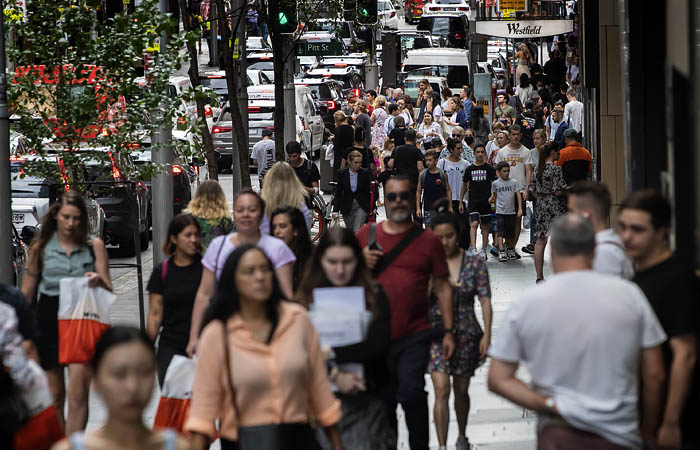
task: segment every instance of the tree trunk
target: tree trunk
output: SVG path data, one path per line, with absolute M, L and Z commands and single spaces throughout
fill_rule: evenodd
M 284 67 L 283 60 L 286 55 L 285 36 L 279 30 L 277 22 L 270 14 L 269 29 L 273 54 L 274 66 L 274 86 L 275 98 L 274 121 L 275 155 L 277 161 L 284 161 L 285 159 L 284 125 L 285 127 L 284 88 Z M 269 7 L 268 11 L 279 11 L 278 0 L 269 0 Z
M 246 129 L 242 117 L 241 112 L 238 106 L 238 95 L 235 83 L 235 73 L 229 40 L 241 24 L 244 11 L 238 11 L 238 18 L 232 32 L 229 27 L 229 14 L 226 13 L 225 2 L 222 0 L 215 0 L 217 7 L 217 14 L 219 22 L 219 27 L 222 39 L 221 44 L 228 91 L 228 98 L 232 121 L 232 128 L 238 155 L 238 161 L 233 160 L 233 164 L 240 164 L 241 184 L 242 188 L 251 187 L 249 160 L 249 153 L 245 137 Z M 244 46 L 243 52 L 245 50 L 245 42 L 239 44 Z M 218 38 L 213 35 L 212 39 Z
M 204 118 L 202 133 L 202 139 L 205 150 L 209 168 L 208 169 L 210 179 L 218 180 L 218 166 L 216 156 L 213 145 L 212 137 L 206 121 L 204 100 L 196 99 L 197 114 L 199 118 Z M 198 71 L 198 57 L 195 42 L 187 40 L 187 49 L 190 61 L 190 66 L 188 72 L 192 86 L 196 89 L 201 83 Z M 188 13 L 187 4 L 187 0 L 179 0 L 180 11 L 183 18 L 183 25 L 186 32 L 190 32 L 193 28 L 190 20 L 192 16 Z

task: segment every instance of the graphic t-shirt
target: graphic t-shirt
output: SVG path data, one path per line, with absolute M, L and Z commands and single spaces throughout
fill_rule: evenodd
M 258 162 L 258 173 L 262 178 L 275 162 L 275 141 L 267 138 L 256 143 L 253 147 L 252 152 L 252 157 Z
M 530 154 L 530 150 L 524 146 L 521 145 L 518 149 L 511 148 L 509 144 L 499 150 L 494 162 L 497 164 L 502 161 L 508 162 L 511 165 L 509 178 L 518 182 L 518 190 L 523 190 L 525 186 L 526 176 L 525 164 L 529 162 Z
M 462 182 L 469 183 L 468 199 L 469 203 L 484 201 L 488 200 L 490 196 L 492 183 L 496 178 L 496 170 L 490 165 L 485 163 L 481 165 L 471 165 L 465 170 Z
M 511 178 L 504 180 L 499 178 L 494 181 L 491 186 L 491 191 L 497 194 L 496 203 L 496 214 L 511 215 L 516 213 L 516 200 L 515 196 L 518 189 L 518 182 Z
M 460 194 L 462 181 L 465 171 L 469 165 L 465 160 L 461 159 L 456 162 L 451 161 L 447 159 L 440 159 L 436 165 L 447 174 L 450 187 L 452 192 L 452 196 L 451 200 L 456 201 L 460 200 Z

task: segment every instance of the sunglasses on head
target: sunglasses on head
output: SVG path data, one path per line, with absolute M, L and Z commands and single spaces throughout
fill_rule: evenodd
M 410 199 L 410 192 L 408 191 L 402 191 L 397 193 L 393 192 L 389 193 L 385 195 L 385 200 L 392 202 L 401 201 L 406 201 Z

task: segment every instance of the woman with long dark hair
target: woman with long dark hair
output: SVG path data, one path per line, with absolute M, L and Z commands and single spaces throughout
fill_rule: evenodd
M 231 441 L 238 440 L 242 446 L 257 426 L 272 426 L 278 432 L 289 435 L 284 449 L 314 449 L 314 435 L 309 423 L 312 418 L 321 426 L 325 427 L 335 450 L 342 448 L 335 424 L 341 419 L 340 403 L 332 394 L 318 335 L 302 306 L 284 301 L 272 263 L 263 250 L 252 245 L 241 245 L 234 250 L 225 262 L 213 302 L 208 309 L 201 334 L 190 414 L 185 427 L 192 435 L 193 448 L 200 450 L 207 448 L 216 435 L 216 419 L 220 420 L 219 432 L 223 449 L 236 448 Z
M 299 209 L 289 206 L 277 208 L 270 217 L 272 235 L 283 241 L 292 251 L 296 257 L 293 272 L 293 288 L 296 290 L 303 274 L 307 261 L 311 255 L 313 248 L 306 220 Z
M 539 161 L 535 172 L 536 174 L 531 191 L 537 200 L 535 210 L 536 219 L 535 232 L 537 239 L 535 245 L 535 254 L 536 282 L 544 281 L 543 272 L 544 254 L 548 239 L 548 229 L 551 222 L 557 217 L 565 213 L 567 209 L 565 196 L 567 185 L 563 177 L 561 167 L 555 164 L 559 157 L 559 149 L 556 143 L 548 142 L 539 149 Z
M 91 368 L 94 378 L 94 386 L 107 410 L 107 420 L 101 428 L 85 434 L 78 432 L 70 434 L 68 438 L 54 446 L 52 450 L 109 450 L 119 448 L 137 448 L 145 450 L 186 450 L 191 448 L 189 442 L 171 430 L 153 430 L 143 423 L 143 412 L 152 398 L 156 368 L 156 358 L 153 351 L 153 343 L 143 332 L 131 327 L 113 326 L 103 333 L 96 345 L 92 360 Z
M 338 425 L 345 450 L 369 449 L 380 450 L 395 448 L 395 444 L 388 421 L 389 414 L 380 395 L 389 382 L 386 364 L 386 355 L 390 341 L 390 310 L 387 296 L 371 275 L 362 256 L 362 250 L 353 232 L 346 228 L 333 227 L 322 236 L 306 271 L 297 295 L 297 301 L 308 307 L 313 301 L 313 290 L 317 288 L 334 287 L 361 286 L 364 291 L 366 309 L 373 314 L 365 339 L 358 344 L 324 349 L 324 353 L 331 364 L 339 367 L 331 371 L 330 377 L 340 390 L 339 397 L 342 403 L 342 417 Z M 362 365 L 362 374 L 341 369 L 348 363 L 358 363 Z
M 159 333 L 157 360 L 157 370 L 159 385 L 163 386 L 167 369 L 174 355 L 186 356 L 186 349 L 190 332 L 192 309 L 202 276 L 201 251 L 201 243 L 199 221 L 190 214 L 180 214 L 171 220 L 163 249 L 166 259 L 155 267 L 148 282 L 147 289 L 149 293 L 149 309 L 146 327 L 146 331 L 150 339 L 155 341 Z
M 434 420 L 440 448 L 446 447 L 449 416 L 450 377 L 452 382 L 458 430 L 457 449 L 469 448 L 469 442 L 465 434 L 470 404 L 468 392 L 469 382 L 475 371 L 484 361 L 490 343 L 492 316 L 490 284 L 486 264 L 480 257 L 479 253 L 461 249 L 458 244 L 459 222 L 458 218 L 448 210 L 448 200 L 444 199 L 436 204 L 432 216 L 432 229 L 440 240 L 445 250 L 453 292 L 454 323 L 453 330 L 456 342 L 456 349 L 450 360 L 444 359 L 440 339 L 434 340 L 430 348 L 430 359 L 427 370 L 431 376 L 435 390 Z M 437 300 L 432 295 L 429 319 L 432 327 L 439 327 L 443 323 Z M 483 331 L 476 317 L 474 307 L 475 296 L 481 304 L 484 324 Z
M 67 191 L 52 205 L 42 219 L 38 235 L 31 244 L 26 271 L 21 290 L 30 304 L 37 300 L 36 311 L 37 321 L 41 332 L 36 344 L 42 367 L 46 372 L 55 402 L 58 418 L 68 434 L 84 429 L 88 419 L 88 398 L 91 378 L 90 371 L 86 364 L 70 364 L 67 394 L 69 411 L 64 424 L 64 403 L 66 396 L 66 384 L 64 378 L 64 365 L 59 364 L 58 352 L 58 316 L 60 280 L 69 277 L 87 277 L 91 286 L 101 286 L 111 291 L 108 256 L 103 241 L 97 237 L 89 241 L 89 217 L 83 198 L 75 191 Z

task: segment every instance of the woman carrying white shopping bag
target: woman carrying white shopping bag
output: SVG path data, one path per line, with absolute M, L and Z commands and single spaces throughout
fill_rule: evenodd
M 30 303 L 37 299 L 36 312 L 40 335 L 36 343 L 41 363 L 48 376 L 59 419 L 63 423 L 64 402 L 66 395 L 64 372 L 65 366 L 59 363 L 58 311 L 59 307 L 60 279 L 72 277 L 87 277 L 91 287 L 101 286 L 111 291 L 111 283 L 108 266 L 108 257 L 103 241 L 98 238 L 88 241 L 89 219 L 85 203 L 80 194 L 74 191 L 67 191 L 49 209 L 42 221 L 39 233 L 31 243 L 26 272 L 22 285 L 22 292 Z M 65 429 L 68 434 L 85 428 L 88 416 L 88 397 L 91 377 L 86 364 L 69 364 L 69 378 L 67 394 L 69 407 L 69 414 L 65 421 Z M 63 342 L 64 346 L 72 344 Z

